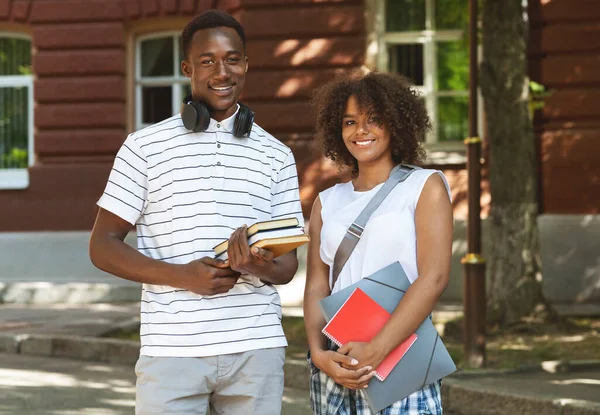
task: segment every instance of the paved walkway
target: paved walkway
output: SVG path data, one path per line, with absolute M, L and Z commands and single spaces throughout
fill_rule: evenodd
M 134 379 L 133 366 L 139 351 L 138 343 L 94 337 L 118 327 L 135 326 L 138 322 L 139 303 L 124 304 L 32 305 L 6 304 L 0 305 L 0 354 L 0 375 L 0 414 L 58 414 L 95 415 L 132 413 L 134 394 L 133 385 Z M 553 374 L 551 367 L 520 373 L 492 371 L 477 375 L 458 373 L 444 380 L 443 387 L 445 413 L 458 415 L 533 414 L 556 415 L 560 414 L 581 415 L 600 414 L 600 360 L 557 367 Z M 308 414 L 308 375 L 304 359 L 289 358 L 286 362 L 286 390 L 284 415 Z M 445 307 L 435 313 L 449 317 L 458 311 L 450 307 Z M 286 314 L 297 315 L 299 310 L 286 308 Z
M 135 397 L 135 375 L 131 366 L 76 361 L 67 359 L 0 354 L 0 415 L 130 415 L 134 413 Z M 283 401 L 283 415 L 305 415 L 310 413 L 307 391 L 286 388 Z

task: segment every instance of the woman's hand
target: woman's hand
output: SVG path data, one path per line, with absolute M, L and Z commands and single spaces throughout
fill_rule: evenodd
M 338 349 L 338 353 L 342 354 L 355 359 L 356 364 L 346 365 L 345 362 L 342 366 L 347 369 L 358 370 L 366 366 L 376 369 L 386 356 L 384 353 L 371 343 L 363 342 L 350 342 Z
M 349 356 L 330 350 L 325 351 L 321 350 L 311 354 L 312 361 L 318 368 L 337 383 L 345 387 L 352 389 L 363 389 L 367 387 L 368 383 L 375 373 L 370 366 L 361 367 L 360 369 L 345 369 L 342 365 L 349 367 L 357 365 L 358 361 Z

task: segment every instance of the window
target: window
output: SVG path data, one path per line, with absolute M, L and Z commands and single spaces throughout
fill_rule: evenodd
M 468 0 L 370 0 L 374 18 L 372 25 L 371 39 L 375 40 L 376 48 L 369 47 L 369 51 L 377 50 L 372 59 L 378 70 L 398 72 L 410 78 L 420 91 L 424 100 L 433 125 L 433 131 L 425 137 L 426 144 L 441 148 L 455 149 L 461 146 L 463 141 L 468 135 L 468 65 L 469 61 L 467 32 L 468 24 Z
M 170 117 L 179 112 L 183 98 L 190 93 L 189 80 L 181 74 L 180 65 L 183 56 L 181 44 L 181 38 L 179 33 L 162 33 L 137 38 L 136 48 L 136 130 L 158 122 Z
M 33 79 L 31 65 L 31 41 L 26 36 L 0 32 L 0 189 L 19 189 L 28 187 L 28 174 L 27 169 L 33 162 Z

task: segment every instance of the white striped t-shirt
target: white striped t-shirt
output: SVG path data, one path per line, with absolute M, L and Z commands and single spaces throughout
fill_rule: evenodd
M 218 123 L 212 118 L 206 132 L 196 133 L 184 129 L 180 114 L 129 135 L 117 155 L 104 193 L 98 202 L 99 206 L 136 225 L 138 248 L 145 256 L 171 263 L 182 264 L 207 256 L 214 256 L 213 247 L 230 236 L 235 229 L 245 224 L 293 215 L 304 225 L 299 198 L 298 180 L 294 158 L 290 149 L 254 123 L 250 137 L 238 138 L 231 133 L 235 115 Z M 143 284 L 141 303 L 141 354 L 149 356 L 209 356 L 242 352 L 248 350 L 286 346 L 287 342 L 281 326 L 281 305 L 279 295 L 273 286 L 265 284 L 253 275 L 243 275 L 229 293 L 212 296 L 203 296 L 172 287 Z

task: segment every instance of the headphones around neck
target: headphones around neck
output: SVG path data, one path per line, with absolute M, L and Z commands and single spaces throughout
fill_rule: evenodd
M 184 97 L 181 114 L 184 126 L 189 130 L 196 132 L 203 132 L 208 128 L 210 121 L 210 113 L 205 103 L 198 101 L 194 101 L 191 95 Z M 245 105 L 238 101 L 240 107 L 235 118 L 233 132 L 234 136 L 241 138 L 249 136 L 254 122 L 254 112 Z

